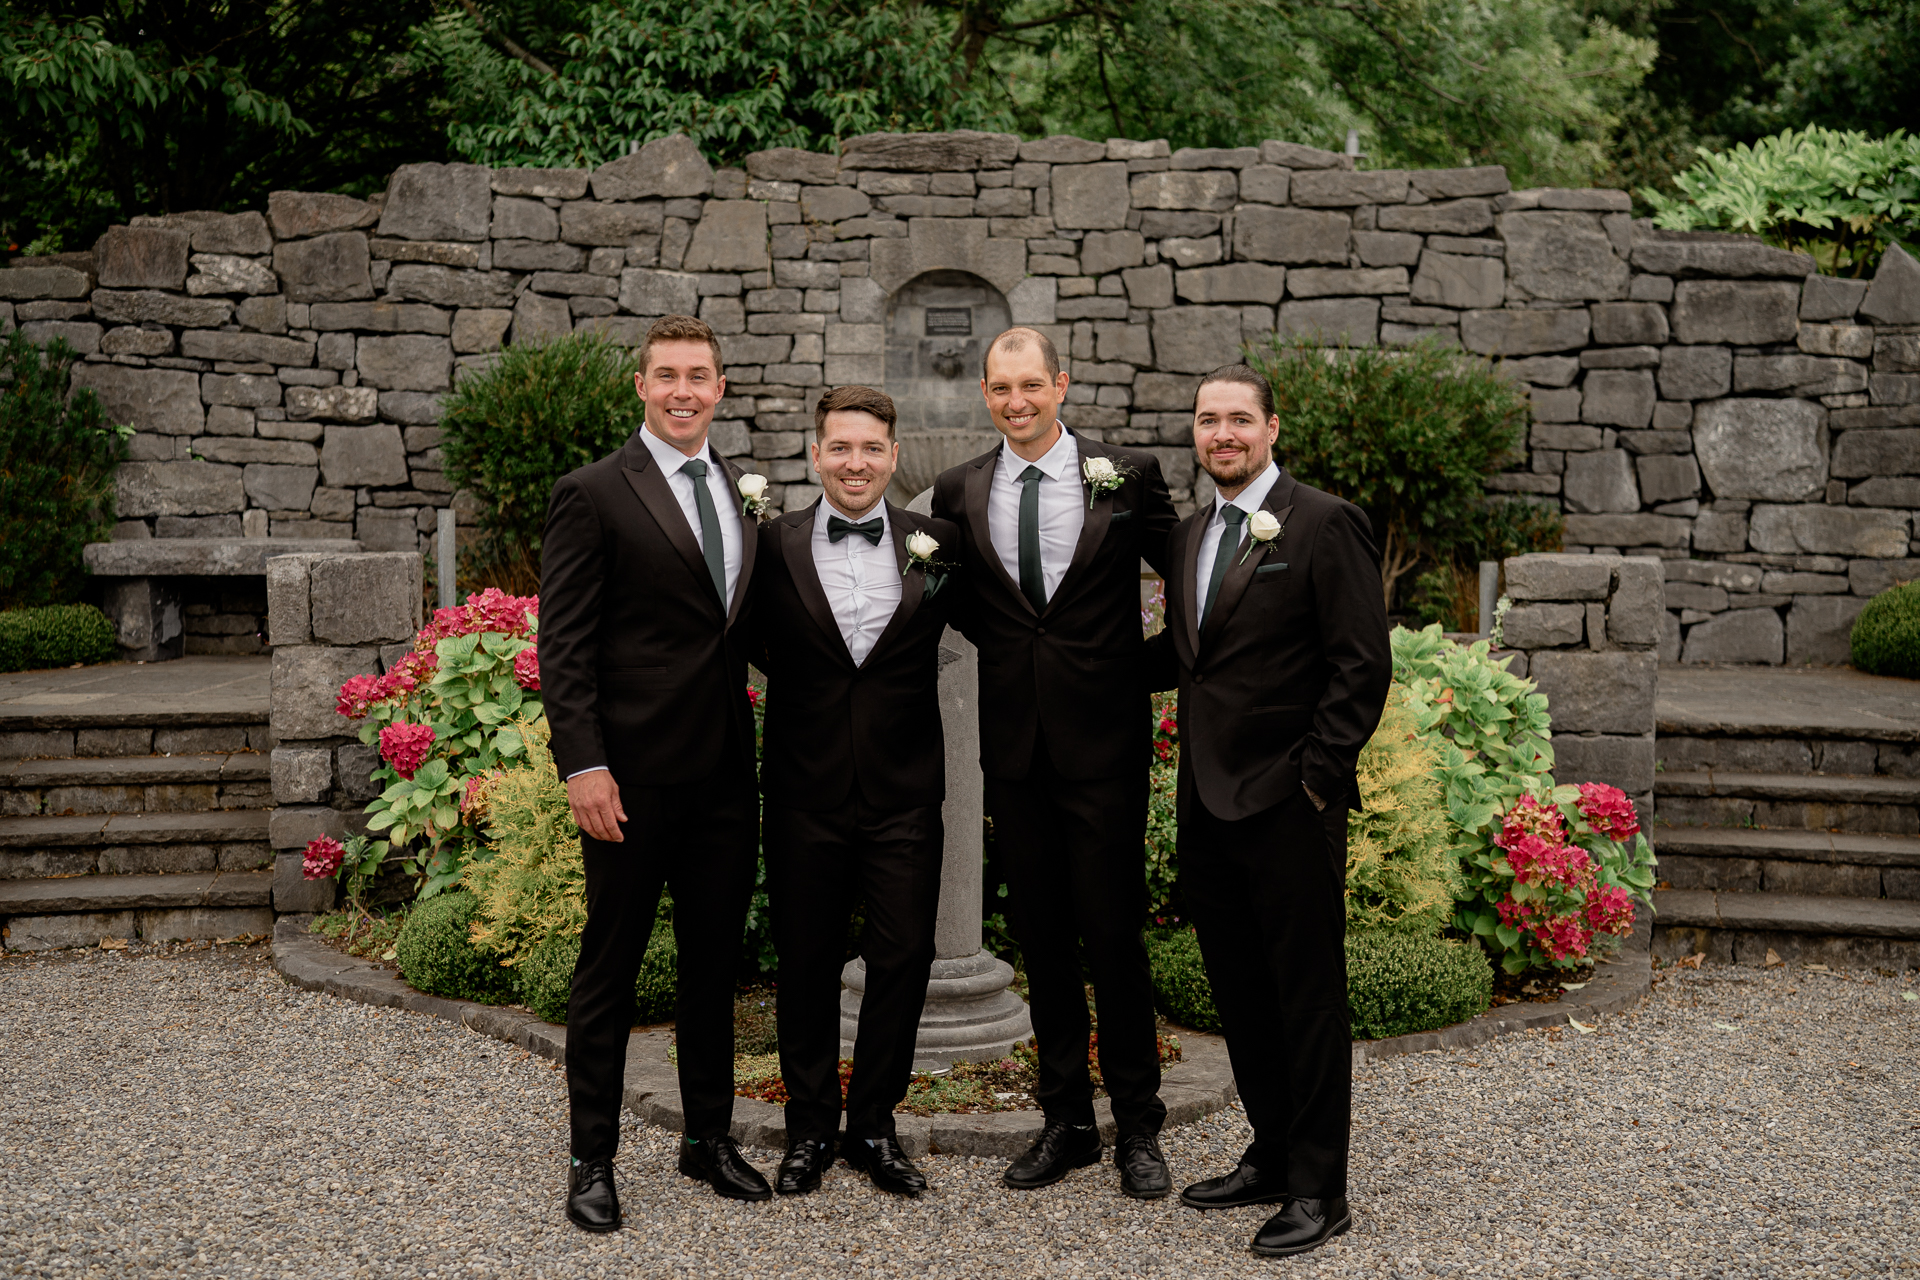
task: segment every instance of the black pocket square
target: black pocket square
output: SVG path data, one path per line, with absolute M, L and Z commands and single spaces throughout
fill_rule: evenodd
M 1273 572 L 1285 570 L 1289 567 L 1288 562 L 1277 562 L 1259 565 L 1255 571 L 1256 574 Z
M 948 574 L 944 573 L 923 575 L 923 582 L 924 586 L 923 599 L 931 599 L 947 581 Z
M 1131 509 L 1117 510 L 1111 513 L 1110 519 L 1110 523 L 1116 523 L 1132 519 L 1136 513 Z

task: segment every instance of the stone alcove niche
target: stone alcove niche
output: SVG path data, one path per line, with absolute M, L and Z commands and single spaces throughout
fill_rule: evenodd
M 919 274 L 894 291 L 888 304 L 884 350 L 884 389 L 894 400 L 899 413 L 900 469 L 893 489 L 909 497 L 927 488 L 941 471 L 985 452 L 1001 439 L 989 420 L 979 388 L 981 362 L 988 344 L 1011 324 L 1011 307 L 1001 291 L 977 275 L 960 270 L 938 269 Z

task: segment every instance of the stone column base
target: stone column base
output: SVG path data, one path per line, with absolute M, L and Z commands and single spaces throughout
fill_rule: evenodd
M 1027 1003 L 1009 989 L 1014 976 L 1012 967 L 983 950 L 970 957 L 935 960 L 931 966 L 926 1004 L 919 1025 L 915 1048 L 915 1070 L 942 1069 L 957 1061 L 978 1062 L 1001 1058 L 1016 1043 L 1033 1035 Z M 842 973 L 841 1020 L 841 1055 L 851 1057 L 866 980 L 865 960 L 858 958 L 848 963 Z
M 114 624 L 122 658 L 127 661 L 154 662 L 180 658 L 183 652 L 182 604 L 177 582 L 158 577 L 107 578 L 103 611 Z

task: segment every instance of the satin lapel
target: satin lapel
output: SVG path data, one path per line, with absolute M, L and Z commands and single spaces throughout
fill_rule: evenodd
M 1007 571 L 991 540 L 989 514 L 989 496 L 1001 452 L 996 449 L 984 463 L 969 472 L 966 479 L 966 509 L 967 517 L 987 565 L 1015 600 L 1031 614 L 1035 612 L 1031 603 Z
M 817 625 L 828 637 L 833 648 L 851 668 L 853 661 L 820 581 L 812 547 L 814 523 L 819 510 L 816 504 L 813 515 L 798 524 L 782 524 L 781 529 L 781 547 L 789 575 L 804 606 Z
M 711 577 L 705 560 L 685 516 L 664 475 L 646 448 L 627 449 L 628 461 L 639 461 L 639 467 L 623 465 L 623 476 L 702 587 L 711 585 Z M 718 606 L 718 595 L 711 598 Z
M 1067 597 L 1070 591 L 1087 572 L 1109 528 L 1113 511 L 1113 491 L 1091 495 L 1091 487 L 1085 479 L 1084 462 L 1087 457 L 1111 457 L 1101 445 L 1082 435 L 1075 435 L 1080 461 L 1082 500 L 1091 499 L 1091 505 L 1086 508 L 1082 528 L 1068 567 L 1057 588 L 1048 601 L 1049 612 L 1059 600 Z
M 1256 570 L 1271 550 L 1284 539 L 1285 526 L 1293 508 L 1291 504 L 1276 511 L 1273 505 L 1276 497 L 1291 495 L 1291 484 L 1282 492 L 1282 484 L 1276 483 L 1261 508 L 1273 512 L 1281 526 L 1281 532 L 1274 540 L 1250 545 L 1251 534 L 1244 535 L 1240 547 L 1246 549 L 1244 557 L 1236 555 L 1234 563 L 1227 570 L 1201 638 L 1203 647 L 1209 639 L 1217 636 L 1249 586 Z
M 905 541 L 913 529 L 906 520 L 902 509 L 888 502 L 888 526 L 892 536 L 896 567 L 901 573 L 901 596 L 893 614 L 868 656 L 869 661 L 887 645 L 890 640 L 906 628 L 925 596 L 925 573 L 918 566 L 911 567 Z
M 758 538 L 757 533 L 758 517 L 745 509 L 744 501 L 739 491 L 739 479 L 744 472 L 729 461 L 722 458 L 709 447 L 709 455 L 729 478 L 728 489 L 734 505 L 734 510 L 742 525 L 742 555 L 733 598 L 728 611 L 728 626 L 736 620 L 746 596 L 757 553 Z

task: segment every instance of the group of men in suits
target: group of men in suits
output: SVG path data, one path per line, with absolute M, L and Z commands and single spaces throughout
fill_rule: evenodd
M 1364 514 L 1294 480 L 1272 462 L 1278 422 L 1266 380 L 1242 364 L 1208 374 L 1197 391 L 1193 444 L 1217 496 L 1191 518 L 1178 520 L 1157 457 L 1071 432 L 1058 421 L 1069 379 L 1045 334 L 1015 327 L 988 346 L 980 386 L 1001 445 L 937 478 L 929 517 L 887 499 L 899 455 L 893 401 L 874 388 L 836 387 L 818 399 L 811 455 L 823 498 L 763 522 L 761 484 L 712 449 L 706 432 L 726 386 L 718 341 L 699 319 L 670 315 L 649 330 L 635 378 L 646 423 L 619 451 L 563 477 L 553 491 L 542 563 L 542 676 L 553 749 L 581 835 L 588 917 L 570 1000 L 567 1054 L 573 1157 L 566 1212 L 590 1232 L 621 1225 L 612 1169 L 632 994 L 663 885 L 672 892 L 679 954 L 678 1067 L 685 1121 L 678 1168 L 738 1200 L 813 1191 L 837 1155 L 883 1190 L 913 1196 L 928 1184 L 898 1142 L 892 1113 L 907 1090 L 933 946 L 943 843 L 944 753 L 937 698 L 938 640 L 950 624 L 978 648 L 980 761 L 1038 1040 L 1041 1135 L 1003 1174 L 1010 1188 L 1040 1189 L 1104 1158 L 1088 1065 L 1088 976 L 1100 1011 L 1099 1060 L 1117 1131 L 1113 1159 L 1124 1194 L 1157 1199 L 1174 1185 L 1156 1136 L 1164 1120 L 1151 974 L 1142 937 L 1151 690 L 1180 689 L 1179 849 L 1183 879 L 1254 1138 L 1234 1172 L 1187 1186 L 1180 1198 L 1196 1208 L 1279 1205 L 1251 1246 L 1277 1256 L 1312 1249 L 1350 1227 L 1345 1195 L 1350 1049 L 1343 948 L 1346 813 L 1358 805 L 1354 765 L 1383 708 L 1391 668 L 1376 551 Z M 733 987 L 760 827 L 781 977 L 777 1013 L 789 1143 L 771 1186 L 731 1139 Z M 867 983 L 843 1106 L 837 1003 L 847 924 L 854 900 L 864 900 Z M 1141 561 L 1165 580 L 1166 628 L 1149 642 L 1140 628 Z M 761 775 L 745 686 L 749 661 L 768 675 Z

